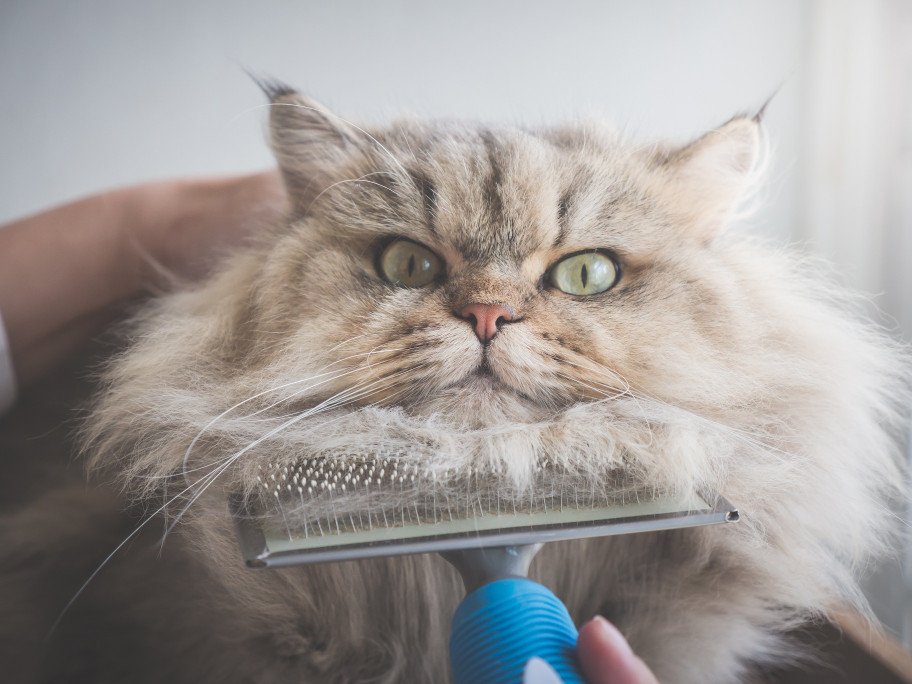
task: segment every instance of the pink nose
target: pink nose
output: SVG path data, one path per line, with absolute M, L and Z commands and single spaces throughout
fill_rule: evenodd
M 515 312 L 513 308 L 505 304 L 485 304 L 473 303 L 466 306 L 459 311 L 459 316 L 468 321 L 472 325 L 479 340 L 484 344 L 490 342 L 496 335 L 499 329 L 504 323 L 512 321 L 515 317 Z

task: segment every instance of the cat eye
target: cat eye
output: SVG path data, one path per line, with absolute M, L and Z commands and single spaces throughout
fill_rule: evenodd
M 442 263 L 439 257 L 426 247 L 411 241 L 397 238 L 383 249 L 378 260 L 378 269 L 383 277 L 393 284 L 405 287 L 414 288 L 423 287 L 428 285 L 438 278 L 442 271 Z
M 620 271 L 616 261 L 609 254 L 599 251 L 588 251 L 570 255 L 559 261 L 550 269 L 547 278 L 551 285 L 565 293 L 577 296 L 581 296 L 598 294 L 606 291 L 615 285 L 619 279 Z

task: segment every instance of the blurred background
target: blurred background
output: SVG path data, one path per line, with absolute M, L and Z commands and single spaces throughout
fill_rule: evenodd
M 774 148 L 765 205 L 750 221 L 756 231 L 831 259 L 848 282 L 867 293 L 899 337 L 912 335 L 912 4 L 906 0 L 716 0 L 613 2 L 594 0 L 516 0 L 293 2 L 86 0 L 79 1 L 2 0 L 0 10 L 0 223 L 100 189 L 175 175 L 234 173 L 271 165 L 265 141 L 263 97 L 243 69 L 280 78 L 328 104 L 344 117 L 371 122 L 404 113 L 534 124 L 586 116 L 605 116 L 633 135 L 671 137 L 683 142 L 741 112 L 755 110 L 775 92 L 766 120 Z M 912 634 L 912 549 L 907 548 L 871 575 L 868 591 L 876 611 L 909 649 Z

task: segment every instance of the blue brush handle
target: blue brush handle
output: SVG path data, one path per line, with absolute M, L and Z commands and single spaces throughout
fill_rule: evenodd
M 583 680 L 577 664 L 575 653 L 578 632 L 562 602 L 545 586 L 525 578 L 506 578 L 486 584 L 467 595 L 454 614 L 450 644 L 450 655 L 455 684 L 521 684 L 525 666 L 529 659 L 536 656 L 548 662 L 566 684 L 582 684 Z

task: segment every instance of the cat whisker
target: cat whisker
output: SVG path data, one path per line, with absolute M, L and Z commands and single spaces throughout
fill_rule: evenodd
M 175 517 L 163 536 L 162 543 L 189 509 L 216 480 L 224 472 L 243 455 L 264 441 L 306 418 L 333 409 L 343 407 L 362 397 L 377 392 L 381 388 L 367 389 L 372 385 L 387 381 L 407 371 L 401 371 L 388 377 L 381 378 L 362 385 L 358 385 L 338 393 L 318 406 L 300 413 L 251 443 L 236 453 L 226 458 L 223 463 L 194 483 L 194 494 L 189 501 Z M 206 482 L 203 486 L 197 489 L 202 482 Z
M 631 384 L 623 375 L 604 365 L 586 357 L 579 357 L 588 364 L 595 367 L 595 371 L 604 372 L 616 380 L 622 385 L 623 389 L 621 393 L 617 398 L 628 395 L 637 406 L 646 425 L 651 428 L 652 424 L 645 409 L 641 404 L 639 398 L 633 390 Z M 581 364 L 565 358 L 566 363 L 584 370 L 590 370 Z M 596 380 L 589 380 L 614 390 L 618 389 L 612 384 L 603 382 Z
M 366 336 L 366 334 L 361 334 L 350 337 L 338 343 L 327 350 L 327 353 L 331 353 L 335 351 L 341 347 L 357 339 L 360 339 Z
M 269 438 L 269 433 L 259 440 L 255 441 L 240 451 L 219 461 L 220 465 L 202 477 L 193 484 L 195 491 L 189 500 L 166 528 L 160 541 L 160 548 L 163 549 L 166 539 L 190 508 L 221 475 L 243 455 L 263 440 Z M 307 416 L 300 415 L 275 429 L 272 433 L 275 434 Z M 324 421 L 310 428 L 304 434 L 317 430 L 335 420 L 342 419 L 344 415 L 328 421 Z M 358 398 L 357 397 L 351 400 L 338 402 L 330 408 L 342 408 Z M 165 508 L 177 498 L 183 495 L 186 490 L 165 504 Z M 364 393 L 359 396 L 369 396 L 373 390 Z
M 630 397 L 639 406 L 642 418 L 647 424 L 651 425 L 647 413 L 640 403 L 644 401 L 657 405 L 669 410 L 683 414 L 690 418 L 694 418 L 718 432 L 720 431 L 735 435 L 740 440 L 754 447 L 767 451 L 778 451 L 784 455 L 789 455 L 772 445 L 757 441 L 754 436 L 737 429 L 723 424 L 673 404 L 650 395 L 640 390 L 634 390 L 628 381 L 618 373 L 590 359 L 585 359 L 588 363 L 616 378 L 620 379 L 626 386 L 625 395 Z M 613 385 L 600 382 L 596 380 L 592 380 L 595 384 L 599 384 L 609 388 L 614 389 Z M 567 361 L 572 365 L 585 369 L 583 365 Z
M 294 399 L 313 388 L 325 384 L 354 373 L 368 370 L 377 366 L 381 362 L 373 363 L 370 362 L 370 356 L 378 352 L 379 346 L 367 352 L 364 352 L 346 357 L 330 364 L 330 366 L 354 358 L 366 356 L 367 363 L 348 369 L 343 369 L 336 375 L 323 382 L 318 383 L 312 386 L 296 391 L 292 394 L 250 414 L 246 417 L 252 417 L 278 405 Z M 402 349 L 387 349 L 379 350 L 383 353 L 389 352 L 402 351 Z
M 237 403 L 210 420 L 197 434 L 191 441 L 186 450 L 183 459 L 183 469 L 185 470 L 192 451 L 198 441 L 213 425 L 237 408 L 260 397 L 282 389 L 336 373 L 336 371 L 326 371 L 305 379 L 293 381 L 262 391 Z M 351 373 L 368 368 L 363 366 L 343 371 L 330 379 L 304 389 L 292 395 L 292 398 L 325 383 Z M 377 350 L 383 345 L 379 345 L 368 352 L 351 355 L 335 361 L 327 365 L 324 369 L 351 359 L 366 355 L 369 363 L 371 354 L 377 353 Z M 269 408 L 290 399 L 286 398 L 272 404 Z M 383 349 L 382 352 L 395 351 L 402 351 L 399 349 Z M 253 415 L 258 415 L 256 411 Z
M 634 390 L 628 382 L 624 381 L 628 389 L 628 396 L 637 401 L 646 401 L 682 415 L 690 419 L 695 419 L 718 432 L 722 432 L 730 435 L 739 440 L 772 456 L 778 456 L 781 464 L 795 465 L 794 454 L 766 441 L 761 441 L 757 436 L 742 429 L 727 425 L 672 403 L 653 396 L 641 390 Z M 587 358 L 587 361 L 614 376 L 623 379 L 618 373 Z M 648 421 L 644 410 L 643 418 Z M 585 369 L 582 365 L 570 363 Z M 607 383 L 605 387 L 612 387 Z
M 356 183 L 363 183 L 377 186 L 385 190 L 389 189 L 389 187 L 375 181 L 366 180 L 367 176 L 374 175 L 387 172 L 372 172 L 358 178 L 350 179 L 346 179 L 334 182 L 325 188 L 317 194 L 308 206 L 307 213 L 309 213 L 313 207 L 324 194 L 326 194 L 335 188 L 342 185 Z
M 312 407 L 304 411 L 308 413 L 305 417 L 311 416 L 310 412 L 319 409 L 331 400 L 339 397 L 345 393 L 356 389 L 361 385 L 356 385 L 340 391 L 340 392 Z M 201 465 L 191 469 L 186 468 L 186 459 L 181 472 L 186 478 L 187 474 L 216 466 L 222 462 L 222 458 L 217 461 Z M 247 420 L 283 402 L 276 402 L 265 408 L 243 417 L 242 420 Z M 353 372 L 367 370 L 372 366 L 362 366 L 343 373 L 331 378 L 334 380 Z M 286 414 L 284 417 L 300 416 L 302 412 L 295 412 L 290 414 Z M 167 478 L 172 477 L 175 475 L 155 476 L 161 478 Z M 271 416 L 263 420 L 274 420 L 278 417 Z M 294 397 L 289 397 L 282 401 L 289 400 Z
M 279 427 L 256 440 L 244 449 L 250 448 L 280 431 L 303 419 L 315 416 L 327 411 L 339 408 L 352 403 L 362 397 L 383 390 L 385 384 L 397 377 L 405 374 L 411 369 L 406 369 L 385 376 L 381 376 L 370 381 L 365 381 L 344 389 L 317 404 L 302 411 L 289 415 L 289 420 L 282 423 Z M 220 463 L 227 459 L 221 459 L 210 466 Z
M 336 371 L 318 374 L 302 380 L 292 381 L 257 393 L 233 405 L 209 421 L 197 434 L 191 441 L 184 454 L 182 471 L 186 473 L 190 456 L 199 439 L 214 425 L 220 420 L 236 409 L 245 404 L 258 398 L 285 388 L 291 386 L 311 381 L 319 377 L 332 376 Z M 303 389 L 302 392 L 324 383 L 331 381 L 332 378 Z M 283 401 L 287 400 L 287 398 L 277 402 L 269 407 L 270 408 Z M 341 375 L 341 371 L 337 374 Z
M 610 388 L 610 386 L 594 381 L 588 382 L 564 373 L 557 372 L 556 375 L 575 384 L 580 385 L 590 390 L 600 397 L 597 401 L 603 401 L 616 398 L 623 396 L 630 396 L 629 389 L 619 390 L 615 390 L 615 394 L 608 394 L 604 389 L 600 389 L 597 385 Z
M 626 391 L 631 389 L 631 384 L 619 373 L 599 363 L 585 357 L 581 357 L 585 362 L 596 368 L 588 368 L 581 363 L 575 362 L 564 357 L 564 362 L 568 364 L 584 370 L 594 370 L 606 373 L 621 383 Z
M 122 548 L 161 513 L 167 511 L 167 507 L 192 489 L 192 484 L 188 486 L 163 504 L 150 514 L 135 527 L 105 558 L 93 571 L 67 603 L 55 620 L 45 637 L 45 641 L 49 640 L 53 635 L 62 620 L 75 602 L 88 586 L 101 571 Z

